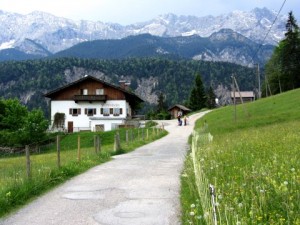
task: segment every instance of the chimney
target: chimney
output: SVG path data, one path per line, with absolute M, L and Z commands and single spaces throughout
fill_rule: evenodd
M 130 82 L 126 82 L 125 80 L 120 80 L 119 83 L 120 87 L 123 89 L 128 91 L 129 89 Z

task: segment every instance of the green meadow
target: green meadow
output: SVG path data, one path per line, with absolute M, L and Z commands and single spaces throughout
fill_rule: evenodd
M 55 139 L 46 145 L 40 147 L 38 152 L 32 153 L 30 157 L 31 167 L 31 176 L 27 177 L 26 162 L 26 158 L 24 153 L 13 155 L 9 154 L 0 156 L 0 217 L 5 215 L 13 211 L 54 187 L 75 176 L 95 166 L 110 160 L 113 155 L 130 152 L 138 147 L 146 144 L 162 137 L 168 133 L 164 130 L 153 128 L 143 129 L 129 129 L 126 142 L 126 129 L 119 129 L 121 148 L 118 152 L 114 151 L 114 138 L 117 131 L 101 132 L 83 132 L 63 135 L 65 134 L 60 134 L 60 167 L 58 167 L 57 150 Z M 101 149 L 97 153 L 94 146 L 94 136 L 99 135 L 101 142 Z M 78 151 L 78 136 L 80 136 L 80 151 Z
M 183 224 L 279 224 L 300 224 L 300 88 L 278 95 L 237 106 L 236 114 L 233 106 L 216 109 L 197 121 L 191 142 L 191 150 L 186 159 L 181 179 L 182 183 L 181 194 Z M 214 196 L 210 193 L 209 184 L 214 186 Z

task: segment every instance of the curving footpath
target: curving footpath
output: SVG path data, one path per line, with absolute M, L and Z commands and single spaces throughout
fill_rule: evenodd
M 180 175 L 188 145 L 187 140 L 193 129 L 195 120 L 202 116 L 207 112 L 203 112 L 190 116 L 188 126 L 177 126 L 177 120 L 164 121 L 165 129 L 169 131 L 168 135 L 161 139 L 137 149 L 133 152 L 123 155 L 115 156 L 113 160 L 104 164 L 97 166 L 78 176 L 77 176 L 35 200 L 18 211 L 14 214 L 0 220 L 0 225 L 46 225 L 50 224 L 65 225 L 171 225 L 180 224 L 180 202 L 179 198 L 180 184 Z

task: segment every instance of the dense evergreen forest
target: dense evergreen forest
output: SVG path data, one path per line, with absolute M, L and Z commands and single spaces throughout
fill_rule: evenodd
M 177 103 L 184 103 L 189 97 L 191 89 L 194 83 L 195 75 L 200 74 L 204 85 L 207 89 L 210 87 L 215 88 L 220 84 L 230 89 L 231 79 L 232 74 L 236 75 L 241 90 L 254 90 L 256 86 L 256 69 L 244 67 L 235 64 L 220 62 L 210 62 L 178 59 L 174 60 L 159 58 L 135 58 L 120 60 L 105 60 L 70 58 L 57 58 L 55 59 L 19 61 L 11 61 L 0 63 L 0 96 L 6 98 L 17 98 L 31 109 L 40 107 L 48 115 L 47 99 L 44 98 L 43 94 L 77 79 L 81 76 L 97 72 L 101 73 L 107 81 L 117 85 L 120 79 L 128 79 L 131 83 L 131 88 L 134 92 L 140 85 L 142 79 L 156 78 L 157 82 L 153 87 L 151 92 L 156 94 L 163 93 L 168 106 Z
M 286 30 L 285 37 L 279 44 L 275 49 L 271 58 L 266 65 L 266 81 L 264 87 L 263 94 L 265 96 L 279 93 L 293 89 L 300 88 L 300 30 L 296 20 L 292 12 L 290 12 L 288 18 L 286 25 Z

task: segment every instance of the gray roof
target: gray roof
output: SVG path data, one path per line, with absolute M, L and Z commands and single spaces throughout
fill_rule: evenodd
M 235 95 L 236 98 L 243 97 L 254 98 L 255 96 L 253 91 L 241 91 L 239 95 L 239 92 L 231 92 L 231 97 L 232 99 Z M 241 93 L 241 97 L 240 95 Z
M 182 110 L 185 111 L 192 111 L 192 110 L 182 105 L 178 104 L 177 104 L 175 105 L 174 105 L 167 110 L 169 111 L 173 109 L 173 108 L 177 107 Z

